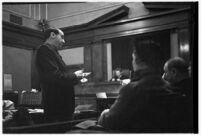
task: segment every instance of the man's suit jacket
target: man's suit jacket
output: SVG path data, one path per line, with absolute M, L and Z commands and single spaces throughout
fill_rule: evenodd
M 72 73 L 68 73 L 66 69 L 66 65 L 57 51 L 53 46 L 49 45 L 45 44 L 47 45 L 41 45 L 38 50 L 36 60 L 36 62 L 40 78 L 41 85 L 42 87 L 43 99 L 43 103 L 45 114 L 48 115 L 60 116 L 69 117 L 73 114 L 75 105 L 74 96 L 74 85 L 79 82 L 78 81 L 77 77 Z

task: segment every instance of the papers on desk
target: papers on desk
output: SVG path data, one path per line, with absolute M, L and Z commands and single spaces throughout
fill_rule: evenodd
M 79 122 L 76 126 L 75 124 L 75 127 L 83 129 L 87 129 L 88 128 L 96 125 L 97 123 L 97 121 L 95 120 L 88 120 L 84 121 L 80 123 Z
M 96 93 L 96 97 L 99 98 L 105 98 L 103 99 L 107 98 L 107 96 L 105 92 L 98 92 L 100 93 Z
M 122 80 L 121 81 L 121 85 L 126 85 L 130 83 L 131 81 L 131 79 L 124 79 Z
M 29 113 L 44 113 L 44 109 L 28 109 Z
M 94 105 L 91 104 L 86 104 L 82 105 L 78 105 L 75 109 L 75 111 L 80 111 L 78 112 L 87 111 L 92 110 L 90 108 Z
M 86 77 L 90 75 L 92 73 L 90 72 L 85 72 L 81 75 L 84 77 Z

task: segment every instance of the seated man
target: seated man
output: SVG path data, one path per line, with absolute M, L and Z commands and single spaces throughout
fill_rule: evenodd
M 112 82 L 116 81 L 121 83 L 123 85 L 130 83 L 130 79 L 131 73 L 129 69 L 125 69 L 117 68 L 113 71 L 113 76 L 111 80 Z
M 116 68 L 113 72 L 113 76 L 111 80 L 111 81 L 115 82 L 113 81 L 120 81 L 121 79 L 121 68 Z
M 173 92 L 166 87 L 166 83 L 162 80 L 161 75 L 162 61 L 160 60 L 161 56 L 160 46 L 151 40 L 143 40 L 133 43 L 134 47 L 132 55 L 133 61 L 134 78 L 131 83 L 121 88 L 119 95 L 117 99 L 110 109 L 103 111 L 97 123 L 108 130 L 118 130 L 119 132 L 140 133 L 176 133 L 192 132 L 186 124 L 182 124 L 184 119 L 185 121 L 186 115 L 180 115 L 189 108 L 183 108 L 181 104 L 184 100 L 184 97 L 179 94 Z
M 174 57 L 176 58 L 172 58 L 167 61 L 164 66 L 164 73 L 162 77 L 162 78 L 168 82 L 171 88 L 172 89 L 176 92 L 180 93 L 181 94 L 191 96 L 192 94 L 192 82 L 189 73 L 189 67 L 185 60 L 179 57 Z

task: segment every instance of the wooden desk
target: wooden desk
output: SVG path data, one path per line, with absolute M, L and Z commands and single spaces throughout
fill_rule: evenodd
M 107 82 L 93 83 L 91 82 L 89 83 L 77 85 L 75 87 L 75 103 L 76 105 L 87 104 L 91 104 L 95 105 L 90 109 L 96 110 L 97 108 L 97 103 L 96 98 L 97 100 L 96 93 L 102 92 L 105 92 L 109 98 L 116 97 L 118 96 L 119 91 L 122 86 L 119 82 Z

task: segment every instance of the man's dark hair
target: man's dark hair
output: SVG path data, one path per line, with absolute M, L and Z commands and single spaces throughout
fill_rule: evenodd
M 179 57 L 175 57 L 170 59 L 167 61 L 167 66 L 168 70 L 171 70 L 173 68 L 177 69 L 178 71 L 184 73 L 184 72 L 188 72 L 188 69 L 189 65 L 188 64 L 183 58 Z
M 135 54 L 136 58 L 136 63 L 143 62 L 147 65 L 156 69 L 162 70 L 162 55 L 160 45 L 155 42 L 151 39 L 145 39 L 141 40 L 133 40 L 133 53 Z
M 56 34 L 59 34 L 59 30 L 55 28 L 50 28 L 46 30 L 45 29 L 44 39 L 47 40 L 50 36 L 51 31 L 52 32 Z

